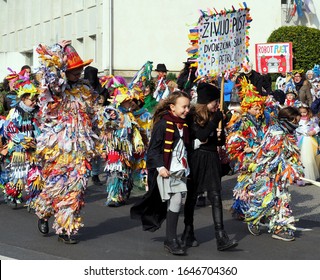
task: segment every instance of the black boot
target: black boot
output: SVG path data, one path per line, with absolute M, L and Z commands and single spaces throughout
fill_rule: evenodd
M 174 255 L 184 255 L 185 253 L 185 251 L 181 246 L 177 239 L 173 239 L 171 240 L 165 240 L 164 243 L 164 248 L 170 253 Z
M 98 175 L 93 175 L 92 177 L 92 181 L 93 181 L 95 185 L 102 185 L 103 184 L 100 180 Z
M 194 230 L 193 225 L 186 225 L 183 233 L 181 237 L 181 245 L 184 247 L 195 247 L 199 246 L 199 244 L 194 235 Z
M 72 236 L 71 236 L 64 234 L 60 234 L 58 237 L 58 241 L 62 242 L 66 244 L 76 244 L 78 243 L 77 239 L 76 239 Z
M 45 235 L 46 234 L 48 234 L 49 230 L 48 221 L 47 221 L 43 219 L 39 219 L 38 222 L 38 228 L 41 233 Z
M 230 240 L 225 230 L 219 230 L 214 234 L 216 235 L 217 249 L 220 251 L 228 250 L 229 249 L 234 248 L 239 244 L 234 240 Z
M 166 220 L 166 239 L 164 242 L 164 248 L 170 252 L 171 254 L 178 255 L 184 255 L 185 253 L 185 249 L 181 247 L 181 246 L 177 238 L 176 229 L 177 231 L 177 225 L 179 217 L 179 213 L 171 212 L 173 211 L 168 210 Z
M 220 252 L 221 251 L 233 248 L 237 246 L 239 244 L 234 240 L 230 240 L 225 230 L 224 231 L 223 219 L 223 215 L 222 204 L 221 195 L 220 191 L 216 191 L 208 193 L 208 198 L 210 201 L 212 205 L 212 214 L 214 222 L 216 239 L 217 239 L 217 248 Z

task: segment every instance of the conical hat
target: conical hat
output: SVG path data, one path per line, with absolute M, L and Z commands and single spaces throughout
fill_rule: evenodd
M 64 49 L 64 51 L 67 56 L 67 70 L 70 70 L 86 66 L 90 64 L 93 60 L 94 59 L 91 59 L 84 61 L 81 59 L 79 55 L 76 51 L 73 46 L 69 45 L 67 45 Z

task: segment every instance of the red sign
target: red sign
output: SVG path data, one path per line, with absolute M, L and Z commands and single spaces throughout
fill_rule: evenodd
M 273 43 L 257 44 L 255 45 L 256 61 L 256 71 L 263 74 L 272 73 L 291 72 L 293 67 L 292 64 L 292 45 L 291 41 L 286 43 Z

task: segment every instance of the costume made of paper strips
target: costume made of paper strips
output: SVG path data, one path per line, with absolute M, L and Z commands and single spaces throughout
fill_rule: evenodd
M 248 203 L 249 195 L 243 180 L 242 179 L 247 172 L 250 160 L 254 155 L 256 150 L 259 146 L 263 138 L 267 128 L 263 112 L 264 108 L 265 97 L 260 96 L 252 84 L 248 84 L 245 79 L 241 81 L 241 91 L 239 94 L 242 99 L 241 106 L 240 104 L 242 115 L 237 117 L 235 122 L 232 117 L 227 127 L 228 134 L 226 143 L 226 147 L 228 152 L 229 158 L 235 162 L 234 170 L 240 173 L 238 177 L 237 183 L 233 190 L 234 202 L 231 208 L 234 216 L 240 218 L 244 218 L 244 213 L 248 208 Z M 255 106 L 260 107 L 260 114 L 256 115 L 253 115 L 247 111 Z M 250 151 L 246 151 L 249 147 Z
M 99 117 L 99 122 L 100 138 L 102 142 L 102 150 L 106 161 L 105 170 L 107 174 L 106 190 L 107 194 L 106 205 L 113 207 L 117 207 L 123 205 L 129 198 L 132 187 L 133 156 L 135 153 L 142 154 L 145 148 L 140 131 L 139 126 L 130 108 L 130 103 L 132 99 L 132 95 L 129 91 L 122 77 L 109 77 L 109 80 L 106 84 L 111 97 L 111 106 L 105 108 L 103 112 Z
M 55 218 L 53 226 L 57 234 L 73 235 L 83 226 L 80 210 L 84 205 L 84 194 L 91 171 L 90 161 L 96 154 L 95 141 L 97 137 L 92 130 L 92 113 L 93 103 L 96 98 L 91 87 L 82 79 L 75 82 L 68 82 L 65 75 L 66 70 L 87 65 L 91 62 L 83 62 L 82 60 L 71 68 L 73 61 L 71 59 L 77 56 L 73 48 L 74 55 L 70 56 L 71 46 L 62 47 L 58 44 L 51 47 L 39 46 L 37 51 L 40 55 L 40 66 L 38 74 L 40 78 L 40 101 L 41 133 L 37 139 L 37 155 L 43 159 L 43 176 L 45 183 L 44 189 L 36 201 L 35 206 L 36 215 L 41 219 L 48 219 L 54 214 Z
M 249 173 L 242 179 L 248 183 L 246 187 L 250 196 L 250 207 L 245 213 L 245 221 L 256 225 L 262 217 L 267 217 L 268 231 L 277 234 L 280 232 L 293 232 L 295 229 L 294 224 L 295 220 L 292 215 L 292 211 L 290 207 L 290 198 L 289 188 L 298 178 L 303 177 L 303 167 L 300 158 L 300 153 L 299 149 L 296 145 L 296 139 L 292 131 L 290 132 L 286 126 L 281 122 L 270 127 L 266 133 L 260 147 L 252 159 L 252 163 L 249 166 Z
M 6 118 L 2 123 L 3 138 L 8 148 L 8 152 L 5 158 L 5 165 L 8 176 L 8 180 L 5 184 L 4 192 L 6 201 L 10 204 L 15 207 L 22 202 L 23 191 L 27 192 L 26 202 L 26 206 L 30 206 L 35 198 L 39 195 L 43 186 L 41 175 L 41 168 L 35 156 L 36 144 L 35 139 L 40 133 L 38 126 L 39 126 L 37 119 L 35 118 L 37 109 L 26 105 L 21 99 L 23 96 L 28 95 L 28 98 L 36 99 L 38 92 L 37 88 L 30 82 L 29 77 L 24 77 L 17 74 L 14 83 L 14 87 L 17 93 L 15 102 L 15 107 L 10 110 Z

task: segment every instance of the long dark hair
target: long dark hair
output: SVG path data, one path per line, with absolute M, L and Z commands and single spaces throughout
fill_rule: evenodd
M 301 115 L 298 109 L 294 107 L 289 106 L 284 108 L 283 108 L 279 111 L 278 115 L 278 119 L 281 120 L 289 120 L 287 121 L 292 122 L 297 119 L 296 118 L 296 117 Z
M 157 123 L 162 117 L 170 111 L 170 105 L 172 104 L 174 105 L 179 97 L 185 97 L 191 100 L 190 95 L 183 91 L 175 91 L 171 93 L 170 93 L 167 98 L 164 99 L 159 102 L 155 110 L 155 112 L 153 118 L 153 124 Z
M 193 118 L 195 123 L 202 127 L 206 125 L 210 119 L 211 121 L 215 113 L 210 113 L 207 107 L 207 104 L 196 104 L 194 108 L 194 114 Z

